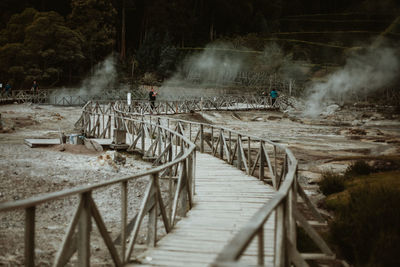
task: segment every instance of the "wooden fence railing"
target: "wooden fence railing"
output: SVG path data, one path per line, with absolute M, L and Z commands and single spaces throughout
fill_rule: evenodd
M 258 238 L 259 246 L 258 263 L 263 266 L 265 240 L 263 240 L 263 226 L 271 215 L 275 211 L 275 236 L 273 241 L 274 251 L 274 266 L 283 266 L 293 264 L 297 266 L 308 266 L 306 260 L 335 260 L 335 255 L 326 243 L 299 210 L 298 199 L 302 201 L 317 221 L 311 221 L 317 225 L 326 223 L 324 219 L 313 205 L 300 185 L 297 172 L 298 164 L 296 159 L 287 147 L 255 136 L 248 135 L 222 127 L 204 123 L 200 123 L 164 117 L 147 115 L 140 118 L 143 120 L 147 120 L 173 129 L 186 137 L 195 144 L 198 150 L 203 153 L 209 153 L 223 160 L 250 175 L 255 176 L 260 180 L 271 184 L 277 191 L 276 197 L 266 203 L 224 249 L 215 261 L 214 266 L 234 266 L 254 238 Z M 300 226 L 320 249 L 322 253 L 302 253 L 298 252 L 296 226 Z M 125 103 L 116 103 L 116 109 L 125 110 L 129 109 Z
M 80 122 L 84 127 L 85 134 L 98 137 L 111 134 L 111 120 L 109 116 L 113 118 L 117 129 L 125 125 L 128 129 L 134 129 L 135 133 L 129 136 L 133 141 L 128 149 L 141 151 L 145 155 L 154 159 L 153 168 L 143 173 L 126 177 L 116 178 L 94 185 L 79 187 L 25 199 L 0 204 L 0 213 L 9 212 L 14 212 L 21 209 L 25 209 L 25 266 L 35 266 L 35 237 L 37 233 L 35 225 L 39 219 L 35 214 L 38 206 L 62 199 L 75 196 L 81 197 L 67 229 L 61 245 L 54 260 L 54 266 L 63 266 L 68 263 L 76 251 L 78 255 L 77 266 L 90 266 L 90 260 L 92 243 L 90 237 L 92 231 L 91 222 L 93 218 L 115 265 L 122 266 L 131 259 L 132 253 L 137 240 L 140 227 L 146 214 L 148 214 L 147 231 L 147 243 L 151 246 L 155 245 L 157 238 L 157 215 L 161 214 L 162 222 L 167 233 L 174 227 L 178 212 L 183 216 L 192 205 L 195 153 L 195 146 L 185 137 L 165 127 L 142 120 L 138 121 L 127 117 L 118 117 L 118 113 L 114 113 L 112 104 L 104 106 L 97 104 L 93 110 L 90 103 L 83 109 L 83 118 Z M 119 254 L 114 241 L 112 240 L 94 197 L 91 195 L 119 184 L 120 186 L 120 203 L 121 207 L 120 224 L 120 249 Z M 143 177 L 148 177 L 148 182 L 139 209 L 136 214 L 129 216 L 133 219 L 128 223 L 128 183 Z M 168 179 L 168 195 L 162 194 L 160 188 L 160 179 Z M 109 120 L 105 123 L 93 118 L 98 118 L 106 115 Z M 133 225 L 133 230 L 128 230 L 128 225 Z M 129 238 L 128 247 L 125 241 Z M 150 146 L 145 144 L 151 142 Z
M 58 252 L 54 266 L 64 266 L 76 251 L 78 252 L 78 265 L 88 267 L 90 259 L 90 222 L 92 217 L 96 223 L 115 265 L 120 266 L 129 261 L 145 214 L 149 215 L 147 234 L 148 245 L 155 245 L 157 233 L 157 214 L 160 214 L 167 234 L 174 225 L 178 211 L 185 213 L 192 204 L 192 197 L 195 192 L 195 153 L 196 147 L 200 152 L 209 153 L 220 158 L 262 181 L 269 183 L 277 190 L 276 196 L 265 204 L 254 216 L 252 220 L 239 232 L 220 254 L 214 263 L 215 266 L 234 266 L 251 241 L 257 236 L 259 244 L 258 257 L 258 265 L 263 265 L 265 240 L 263 240 L 263 225 L 272 213 L 276 214 L 274 239 L 272 240 L 274 249 L 274 266 L 280 266 L 293 264 L 297 266 L 308 266 L 305 260 L 324 259 L 335 259 L 333 252 L 299 211 L 297 200 L 301 199 L 321 224 L 324 220 L 309 200 L 297 179 L 297 161 L 289 149 L 282 145 L 260 138 L 210 124 L 187 121 L 158 116 L 138 116 L 135 109 L 123 102 L 111 103 L 104 105 L 94 102 L 88 102 L 85 106 L 81 117 L 77 123 L 87 137 L 113 138 L 121 132 L 125 134 L 123 140 L 127 140 L 128 151 L 139 151 L 147 158 L 153 160 L 153 169 L 147 172 L 129 177 L 117 178 L 95 185 L 72 189 L 23 200 L 0 204 L 0 212 L 13 211 L 17 209 L 25 209 L 25 257 L 27 266 L 34 266 L 35 211 L 37 206 L 50 201 L 75 195 L 80 195 L 79 204 L 67 230 L 63 243 Z M 125 241 L 129 234 L 129 243 L 127 247 L 121 242 L 120 254 L 111 239 L 92 194 L 95 190 L 99 190 L 120 183 L 121 196 L 120 239 Z M 139 209 L 131 222 L 127 222 L 127 193 L 128 181 L 149 176 L 147 187 Z M 321 250 L 321 253 L 312 254 L 300 253 L 297 248 L 296 239 L 296 225 L 300 225 Z M 168 179 L 169 187 L 168 194 L 163 196 L 160 191 L 160 179 Z M 127 230 L 127 224 L 135 224 L 131 232 Z M 149 103 L 137 103 L 146 107 Z
M 154 109 L 151 109 L 150 103 L 142 92 L 131 91 L 132 103 L 130 107 L 132 112 L 145 113 L 169 114 L 187 112 L 194 110 L 212 109 L 216 110 L 233 109 L 254 109 L 269 108 L 269 99 L 256 95 L 234 96 L 234 95 L 194 97 L 195 96 L 182 96 L 173 100 L 162 99 L 158 99 Z M 58 93 L 57 89 L 52 90 L 48 89 L 43 89 L 36 92 L 29 90 L 12 90 L 8 95 L 0 93 L 0 103 L 17 102 L 22 103 L 27 102 L 31 102 L 43 104 L 49 104 L 61 106 L 82 106 L 90 101 L 102 103 L 107 103 L 115 101 L 122 101 L 127 99 L 127 94 L 121 92 L 97 94 L 73 94 L 67 95 L 63 92 Z

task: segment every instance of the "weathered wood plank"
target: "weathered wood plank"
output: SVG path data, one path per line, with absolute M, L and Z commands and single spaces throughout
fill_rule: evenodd
M 276 193 L 273 188 L 255 178 L 250 176 L 221 160 L 205 154 L 197 154 L 196 159 L 196 193 L 193 208 L 187 213 L 186 217 L 178 221 L 174 229 L 166 236 L 157 243 L 157 247 L 147 251 L 142 255 L 144 259 L 143 263 L 151 265 L 170 266 L 206 266 L 212 264 L 222 249 L 262 206 L 266 204 Z M 266 223 L 263 231 L 265 264 L 273 262 L 275 214 L 274 211 Z M 258 242 L 251 242 L 241 259 L 246 264 L 257 265 Z

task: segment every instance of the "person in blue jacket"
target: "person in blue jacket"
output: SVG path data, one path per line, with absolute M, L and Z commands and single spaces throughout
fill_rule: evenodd
M 7 83 L 5 86 L 5 91 L 6 97 L 9 97 L 10 93 L 11 95 L 11 90 L 12 88 L 10 84 L 11 83 Z
M 270 93 L 271 100 L 271 104 L 273 107 L 275 103 L 277 98 L 278 98 L 278 92 L 274 89 L 272 89 Z

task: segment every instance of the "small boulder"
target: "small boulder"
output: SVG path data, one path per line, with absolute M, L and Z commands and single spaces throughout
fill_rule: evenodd
M 334 114 L 336 111 L 340 110 L 340 106 L 336 104 L 332 104 L 334 105 L 331 105 L 325 108 L 327 109 L 321 114 L 326 116 Z

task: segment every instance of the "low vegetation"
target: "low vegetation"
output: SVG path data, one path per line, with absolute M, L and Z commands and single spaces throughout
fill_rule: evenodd
M 330 171 L 326 171 L 328 172 L 323 173 L 322 179 L 319 183 L 319 187 L 321 191 L 324 195 L 329 195 L 343 191 L 345 187 L 344 184 L 344 178 L 341 174 L 336 174 Z
M 326 195 L 325 206 L 334 212 L 334 218 L 330 223 L 330 241 L 337 246 L 342 256 L 356 266 L 400 266 L 400 258 L 398 254 L 400 249 L 400 171 L 398 167 L 399 159 L 384 159 L 386 160 L 357 161 L 350 165 L 343 175 L 329 173 L 325 173 L 320 184 L 322 192 Z

